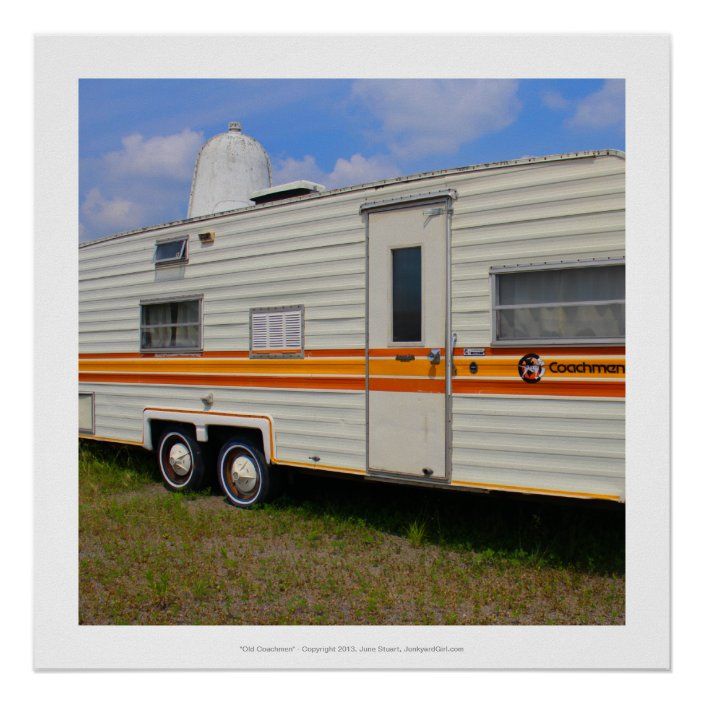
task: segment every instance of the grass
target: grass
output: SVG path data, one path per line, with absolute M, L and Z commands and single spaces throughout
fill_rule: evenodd
M 509 497 L 452 492 L 296 474 L 293 486 L 277 501 L 248 510 L 233 509 L 212 489 L 189 494 L 170 494 L 161 485 L 153 456 L 139 449 L 84 442 L 80 444 L 79 617 L 82 624 L 622 624 L 625 618 L 624 508 L 603 509 L 586 502 L 531 502 Z

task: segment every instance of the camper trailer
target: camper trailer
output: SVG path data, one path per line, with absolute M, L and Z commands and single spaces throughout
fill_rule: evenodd
M 197 160 L 187 219 L 111 236 L 80 244 L 79 437 L 153 449 L 166 487 L 176 491 L 196 488 L 213 470 L 229 502 L 242 508 L 268 499 L 284 467 L 356 475 L 372 480 L 459 489 L 624 501 L 625 312 L 624 153 L 608 150 L 535 157 L 416 174 L 332 190 L 307 181 L 271 187 L 269 160 L 261 146 L 233 122 L 229 130 L 206 143 Z

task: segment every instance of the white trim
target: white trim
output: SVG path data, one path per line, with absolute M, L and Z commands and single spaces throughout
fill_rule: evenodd
M 419 202 L 440 200 L 448 198 L 454 201 L 457 197 L 457 191 L 454 189 L 443 189 L 438 190 L 372 201 L 366 201 L 360 205 L 360 214 L 373 209 L 396 207 L 415 204 Z
M 146 409 L 143 413 L 143 446 L 149 450 L 153 450 L 153 439 L 151 433 L 150 420 L 164 420 L 181 423 L 193 424 L 196 429 L 196 434 L 198 441 L 205 442 L 208 438 L 208 427 L 213 425 L 256 429 L 261 431 L 263 443 L 263 449 L 266 460 L 270 463 L 274 448 L 271 442 L 273 434 L 273 419 L 268 415 L 253 417 L 249 415 L 243 416 L 188 410 L 170 409 L 166 410 L 152 409 Z

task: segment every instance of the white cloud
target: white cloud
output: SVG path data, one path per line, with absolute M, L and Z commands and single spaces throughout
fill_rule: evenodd
M 566 110 L 570 105 L 570 101 L 557 91 L 553 90 L 546 90 L 541 95 L 541 101 L 546 107 L 552 110 Z
M 315 157 L 307 155 L 301 159 L 297 159 L 289 157 L 274 163 L 272 178 L 274 184 L 282 184 L 302 179 L 325 183 L 326 176 L 322 169 L 317 164 Z
M 188 180 L 192 177 L 196 156 L 203 140 L 203 133 L 184 128 L 180 133 L 163 136 L 157 136 L 146 139 L 140 134 L 136 133 L 122 138 L 122 149 L 105 154 L 102 160 L 110 176 L 114 178 L 129 176 L 152 177 L 163 177 L 179 180 Z
M 606 80 L 602 88 L 579 101 L 575 113 L 566 123 L 568 127 L 580 129 L 597 129 L 622 124 L 625 117 L 625 81 L 619 80 Z
M 94 187 L 87 194 L 81 207 L 81 214 L 83 218 L 80 233 L 81 239 L 86 239 L 92 231 L 108 234 L 112 232 L 134 228 L 141 225 L 145 210 L 139 204 L 122 197 L 106 198 L 98 188 Z
M 338 158 L 333 170 L 328 177 L 328 182 L 331 187 L 339 187 L 360 184 L 392 177 L 399 175 L 401 170 L 390 160 L 383 156 L 374 156 L 367 158 L 359 154 L 354 154 L 350 159 Z
M 391 153 L 398 158 L 405 159 L 433 154 L 447 154 L 455 152 L 461 145 L 505 128 L 514 122 L 523 106 L 517 96 L 518 80 L 365 80 L 356 82 L 353 87 L 353 97 L 360 101 L 381 123 L 381 134 L 377 135 L 378 139 L 387 144 Z
M 322 184 L 330 188 L 335 188 L 360 184 L 392 177 L 399 175 L 401 171 L 395 163 L 387 157 L 379 155 L 367 157 L 357 153 L 348 158 L 338 158 L 331 172 L 325 172 L 318 164 L 314 156 L 307 155 L 300 159 L 288 158 L 281 160 L 274 165 L 273 180 L 275 184 L 281 184 L 301 179 L 311 180 Z

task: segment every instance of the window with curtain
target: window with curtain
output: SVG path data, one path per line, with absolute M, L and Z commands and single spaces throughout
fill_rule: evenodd
M 516 342 L 586 342 L 623 343 L 625 336 L 625 265 L 621 263 L 588 264 L 530 270 L 493 271 L 495 341 Z
M 142 351 L 163 351 L 184 352 L 201 351 L 201 297 L 192 299 L 145 303 L 141 303 L 141 337 L 140 346 Z

